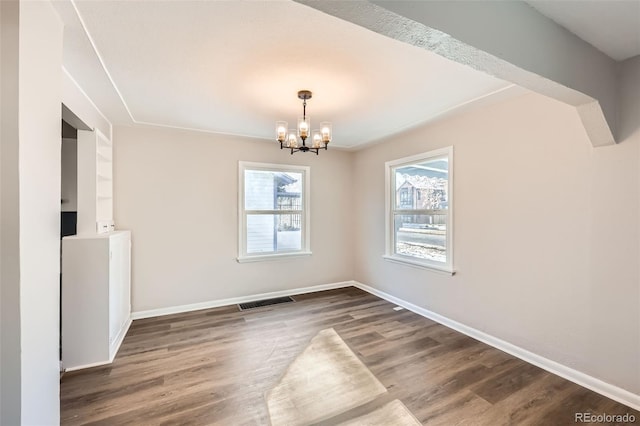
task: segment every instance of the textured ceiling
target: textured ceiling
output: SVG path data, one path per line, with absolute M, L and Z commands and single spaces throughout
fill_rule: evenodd
M 287 120 L 292 128 L 302 110 L 296 91 L 306 89 L 315 92 L 307 107 L 314 129 L 320 121 L 332 121 L 334 125 L 334 145 L 348 148 L 374 141 L 441 116 L 522 93 L 517 87 L 426 51 L 394 40 L 288 0 L 252 1 L 157 1 L 55 0 L 54 4 L 65 24 L 64 67 L 114 124 L 147 124 L 272 139 L 275 120 Z M 616 60 L 621 60 L 640 54 L 640 0 L 527 0 L 530 5 Z
M 287 120 L 292 128 L 303 107 L 295 95 L 299 89 L 310 89 L 314 94 L 307 108 L 314 129 L 320 121 L 332 121 L 334 128 L 333 145 L 348 148 L 380 139 L 482 99 L 501 98 L 514 91 L 512 85 L 418 48 L 388 38 L 294 2 L 284 1 L 244 2 L 192 1 L 58 1 L 55 6 L 65 22 L 64 66 L 114 124 L 146 123 L 164 126 L 273 139 L 275 120 Z
M 527 0 L 527 3 L 546 16 L 617 61 L 640 55 L 640 0 L 575 0 L 571 1 L 551 0 Z

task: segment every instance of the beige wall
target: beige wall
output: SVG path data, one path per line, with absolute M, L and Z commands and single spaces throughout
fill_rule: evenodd
M 354 219 L 351 213 L 352 178 L 351 153 L 330 149 L 317 156 L 309 153 L 292 155 L 277 148 L 276 142 L 256 141 L 245 138 L 166 129 L 114 127 L 114 210 L 116 227 L 132 230 L 132 304 L 134 312 L 192 304 L 342 281 L 352 279 L 353 244 L 352 231 Z M 311 257 L 240 264 L 236 262 L 238 233 L 237 233 L 238 160 L 274 163 L 310 165 L 311 169 Z
M 22 372 L 22 425 L 56 424 L 59 419 L 59 286 L 60 256 L 61 120 L 61 78 L 63 26 L 50 2 L 20 2 L 19 101 L 20 239 L 20 297 Z
M 60 226 L 61 100 L 62 25 L 50 2 L 16 2 L 2 1 L 0 7 L 2 11 L 2 198 L 2 317 L 1 326 L 2 346 L 2 410 L 0 420 L 1 424 L 48 425 L 59 423 L 59 234 Z
M 615 146 L 593 149 L 574 109 L 536 94 L 531 94 L 396 136 L 387 142 L 358 152 L 354 164 L 355 204 L 354 214 L 363 220 L 356 222 L 356 280 L 565 365 L 635 393 L 640 393 L 639 359 L 640 355 L 638 312 L 640 308 L 639 273 L 639 133 Z M 384 248 L 384 162 L 448 145 L 454 145 L 455 180 L 454 185 L 454 266 L 457 272 L 453 277 L 388 262 L 382 259 Z
M 61 197 L 62 203 L 61 208 L 62 212 L 77 212 L 78 208 L 77 197 L 78 181 L 77 177 L 78 165 L 78 143 L 77 138 L 62 138 L 61 161 Z
M 618 126 L 620 140 L 629 145 L 640 143 L 640 55 L 625 61 L 620 64 L 618 80 L 619 121 Z M 636 315 L 636 322 L 638 326 L 636 332 L 636 363 L 640 364 L 640 328 L 640 280 L 637 280 L 635 285 Z M 632 252 L 629 255 L 629 261 L 640 269 L 640 254 Z M 639 205 L 638 210 L 627 212 L 631 215 L 636 214 L 635 220 L 636 224 L 640 224 L 640 199 L 635 201 Z M 635 378 L 639 384 L 636 389 L 636 394 L 640 384 L 640 365 L 635 372 Z M 633 175 L 625 176 L 624 179 L 640 179 L 640 173 Z M 640 170 L 640 156 L 635 167 Z M 634 292 L 630 291 L 628 297 L 633 298 Z M 627 221 L 633 221 L 634 217 L 629 217 Z M 628 372 L 633 377 L 633 369 Z M 640 155 L 640 148 L 637 153 Z M 634 335 L 628 338 L 633 339 Z
M 20 415 L 21 393 L 15 391 L 21 387 L 20 318 L 20 300 L 19 229 L 20 219 L 19 215 L 18 118 L 18 34 L 19 6 L 17 2 L 2 1 L 0 5 L 0 32 L 1 36 L 0 57 L 1 72 L 0 79 L 0 168 L 1 172 L 0 185 L 0 281 L 0 387 L 1 391 L 0 406 L 0 424 L 20 424 Z
M 89 129 L 99 129 L 110 141 L 112 138 L 112 126 L 110 121 L 97 109 L 95 105 L 88 97 L 84 91 L 72 77 L 64 69 L 61 77 L 62 93 L 62 103 L 80 119 Z M 69 123 L 76 125 L 75 123 Z

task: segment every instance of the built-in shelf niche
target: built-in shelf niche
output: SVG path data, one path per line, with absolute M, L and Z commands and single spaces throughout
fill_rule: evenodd
M 112 142 L 98 130 L 90 131 L 78 130 L 78 234 L 93 234 L 107 232 L 114 229 L 110 225 L 113 221 L 113 189 Z

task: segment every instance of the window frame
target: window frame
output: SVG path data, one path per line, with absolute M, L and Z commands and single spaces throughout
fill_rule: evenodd
M 422 153 L 385 162 L 385 253 L 382 258 L 390 261 L 445 273 L 451 275 L 455 273 L 453 266 L 453 216 L 454 212 L 453 201 L 454 197 L 453 190 L 453 146 L 449 146 Z M 441 262 L 404 255 L 396 253 L 395 216 L 400 212 L 407 212 L 407 210 L 396 208 L 395 169 L 427 161 L 435 158 L 446 156 L 448 161 L 448 207 L 446 211 L 446 246 L 445 250 L 446 262 Z M 412 209 L 410 214 L 429 214 L 427 209 Z
M 238 253 L 237 262 L 241 263 L 250 262 L 284 259 L 303 256 L 308 256 L 312 254 L 310 247 L 310 198 L 309 194 L 310 184 L 310 167 L 308 166 L 239 161 L 238 172 Z M 251 170 L 288 173 L 302 173 L 301 210 L 245 210 L 245 174 L 246 170 Z M 301 214 L 301 250 L 295 250 L 265 253 L 247 253 L 247 217 L 251 214 Z

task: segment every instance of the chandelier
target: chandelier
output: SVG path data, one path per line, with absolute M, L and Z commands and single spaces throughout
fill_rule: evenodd
M 330 122 L 320 122 L 320 130 L 314 130 L 310 132 L 311 125 L 309 117 L 306 116 L 306 101 L 312 97 L 312 92 L 307 90 L 302 90 L 298 92 L 298 98 L 303 100 L 303 116 L 298 119 L 297 129 L 288 129 L 288 123 L 284 121 L 280 121 L 276 122 L 276 130 L 277 140 L 280 144 L 281 149 L 286 148 L 290 149 L 292 154 L 299 151 L 304 152 L 312 151 L 318 155 L 320 149 L 326 149 L 331 140 L 332 126 Z M 310 146 L 305 143 L 311 134 Z M 302 143 L 299 143 L 298 138 L 299 137 Z

